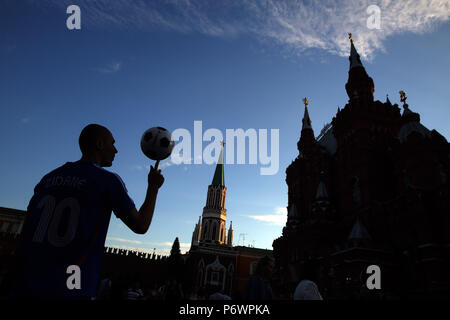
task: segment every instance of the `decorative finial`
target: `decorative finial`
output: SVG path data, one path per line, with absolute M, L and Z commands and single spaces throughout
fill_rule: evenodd
M 348 33 L 350 41 L 354 42 L 352 41 L 354 40 L 352 34 L 352 33 Z
M 309 103 L 308 99 L 306 97 L 303 99 L 302 100 L 305 105 L 305 107 L 307 107 Z
M 224 141 L 220 141 L 222 142 L 220 143 L 222 147 L 224 147 L 226 143 Z
M 407 107 L 406 101 L 407 97 L 405 92 L 402 90 L 399 91 L 401 103 L 402 101 L 403 103 L 404 108 L 405 106 Z

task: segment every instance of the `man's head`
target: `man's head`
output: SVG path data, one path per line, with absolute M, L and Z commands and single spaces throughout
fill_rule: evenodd
M 314 260 L 309 259 L 304 262 L 302 270 L 302 279 L 306 279 L 315 282 L 318 280 L 318 274 L 319 264 Z
M 260 259 L 257 263 L 255 273 L 261 275 L 263 278 L 270 279 L 273 270 L 274 264 L 274 262 L 272 258 L 268 256 L 264 256 L 264 257 Z
M 79 139 L 79 145 L 84 159 L 87 159 L 95 161 L 102 167 L 111 167 L 116 153 L 118 152 L 114 145 L 115 141 L 110 131 L 106 127 L 96 124 L 89 124 L 84 128 L 80 134 Z

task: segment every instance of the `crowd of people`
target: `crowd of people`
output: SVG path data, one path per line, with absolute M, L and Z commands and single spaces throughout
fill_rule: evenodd
M 120 280 L 112 280 L 108 278 L 104 278 L 100 283 L 96 300 L 146 300 L 150 301 L 161 300 L 173 301 L 194 300 L 231 300 L 231 297 L 226 295 L 216 286 L 195 287 L 187 292 L 183 289 L 182 284 L 175 279 L 169 279 L 163 282 L 154 282 L 144 287 L 139 280 L 132 281 L 129 285 Z
M 316 283 L 316 270 L 313 264 L 307 263 L 303 267 L 302 277 L 294 291 L 290 292 L 287 297 L 279 296 L 274 293 L 271 285 L 274 262 L 272 258 L 266 256 L 258 261 L 254 274 L 250 278 L 243 292 L 235 291 L 230 295 L 225 294 L 220 285 L 208 285 L 200 287 L 195 286 L 191 289 L 185 290 L 182 283 L 174 277 L 169 278 L 163 282 L 154 282 L 143 286 L 141 281 L 136 278 L 132 280 L 126 280 L 122 277 L 113 277 L 107 276 L 99 282 L 96 300 L 166 300 L 170 301 L 197 300 L 215 300 L 264 301 L 285 299 L 296 300 L 323 300 L 322 296 Z

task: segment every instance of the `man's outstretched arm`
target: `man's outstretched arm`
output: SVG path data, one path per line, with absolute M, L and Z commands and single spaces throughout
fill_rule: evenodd
M 148 175 L 148 186 L 146 195 L 145 200 L 138 212 L 134 207 L 127 217 L 123 219 L 123 222 L 134 232 L 138 234 L 145 234 L 150 226 L 154 212 L 158 191 L 164 182 L 164 178 L 161 173 L 161 170 L 155 170 L 153 166 L 151 166 L 151 169 Z

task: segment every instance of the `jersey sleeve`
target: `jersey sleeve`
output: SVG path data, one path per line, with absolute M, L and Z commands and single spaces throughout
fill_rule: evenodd
M 112 181 L 110 185 L 110 194 L 112 205 L 112 209 L 114 213 L 117 217 L 122 219 L 126 217 L 135 206 L 134 201 L 129 197 L 128 192 L 124 183 L 118 174 L 112 173 Z

